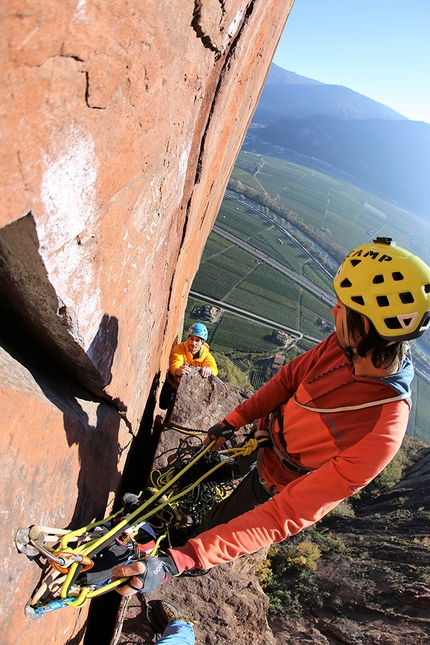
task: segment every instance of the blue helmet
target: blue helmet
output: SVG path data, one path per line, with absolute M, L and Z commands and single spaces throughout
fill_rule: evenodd
M 186 335 L 190 336 L 192 335 L 201 338 L 205 342 L 208 338 L 208 331 L 205 325 L 201 323 L 193 323 L 189 328 Z

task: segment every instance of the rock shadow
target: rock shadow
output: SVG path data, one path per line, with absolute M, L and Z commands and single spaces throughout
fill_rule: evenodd
M 112 401 L 103 388 L 113 379 L 111 369 L 118 342 L 118 319 L 104 313 L 87 354 L 79 330 L 79 322 L 74 311 L 62 302 L 51 283 L 41 254 L 35 221 L 31 212 L 0 230 L 0 339 L 6 351 L 29 371 L 44 394 L 63 414 L 65 430 L 68 446 L 77 445 L 80 468 L 77 482 L 78 494 L 70 526 L 74 528 L 87 523 L 94 517 L 103 517 L 110 492 L 118 487 L 120 475 L 117 466 L 120 448 L 118 441 L 121 416 L 127 409 L 120 400 Z
M 98 397 L 75 381 L 59 367 L 39 344 L 28 328 L 2 300 L 0 295 L 0 344 L 9 355 L 30 373 L 44 395 L 63 415 L 64 428 L 68 445 L 77 445 L 80 468 L 77 480 L 69 483 L 77 488 L 77 497 L 69 528 L 75 529 L 86 524 L 96 517 L 100 518 L 104 516 L 110 492 L 118 488 L 121 476 L 117 466 L 121 448 L 119 444 L 119 430 L 122 419 L 117 408 L 123 404 Z M 69 476 L 65 467 L 64 476 Z

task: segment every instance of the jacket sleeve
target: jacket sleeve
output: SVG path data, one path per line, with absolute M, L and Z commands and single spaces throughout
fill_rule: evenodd
M 293 396 L 302 381 L 324 352 L 328 344 L 334 342 L 334 333 L 325 340 L 307 352 L 297 357 L 281 368 L 277 374 L 273 377 L 259 390 L 243 403 L 238 406 L 226 416 L 226 420 L 237 429 L 248 423 L 266 416 L 273 410 Z
M 208 347 L 208 349 L 207 354 L 202 362 L 201 366 L 204 367 L 209 367 L 211 370 L 213 376 L 217 376 L 218 372 L 217 364 L 214 357 L 213 356 L 210 352 Z
M 177 369 L 187 362 L 182 343 L 174 346 L 171 351 L 170 355 L 169 364 L 169 372 L 173 375 L 171 376 L 176 376 Z
M 392 459 L 399 448 L 406 429 L 409 407 L 405 400 L 384 406 L 379 420 L 371 432 L 356 444 L 327 462 L 317 470 L 294 480 L 267 502 L 223 525 L 218 526 L 188 541 L 185 546 L 170 550 L 179 571 L 191 568 L 208 569 L 218 564 L 229 562 L 242 555 L 252 553 L 261 548 L 281 541 L 318 521 L 343 500 L 367 485 Z

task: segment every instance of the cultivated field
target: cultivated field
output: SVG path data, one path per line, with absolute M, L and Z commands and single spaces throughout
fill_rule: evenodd
M 255 188 L 257 183 L 274 199 L 279 201 L 291 209 L 308 224 L 314 226 L 316 230 L 328 229 L 327 236 L 337 243 L 349 250 L 378 236 L 392 237 L 400 245 L 416 253 L 430 264 L 430 224 L 417 216 L 358 188 L 353 185 L 321 172 L 280 159 L 242 149 L 234 168 L 232 178 L 239 180 L 245 185 Z M 264 146 L 265 151 L 275 147 Z M 279 155 L 279 151 L 272 149 L 273 153 Z

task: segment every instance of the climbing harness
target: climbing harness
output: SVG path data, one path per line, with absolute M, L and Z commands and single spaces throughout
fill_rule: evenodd
M 202 447 L 186 462 L 180 445 L 178 464 L 168 469 L 152 471 L 150 478 L 154 488 L 147 489 L 137 497 L 142 503 L 132 511 L 122 508 L 108 517 L 73 531 L 37 525 L 18 529 L 15 536 L 15 544 L 18 550 L 31 558 L 38 558 L 46 572 L 25 609 L 26 617 L 39 620 L 45 613 L 67 606 L 81 608 L 91 599 L 114 589 L 126 583 L 131 577 L 123 577 L 112 581 L 111 571 L 113 567 L 156 555 L 162 545 L 171 546 L 170 527 L 177 525 L 182 517 L 192 515 L 194 523 L 198 523 L 203 515 L 217 501 L 230 492 L 228 484 L 225 488 L 222 479 L 215 474 L 227 465 L 228 461 L 242 455 L 248 455 L 259 446 L 258 440 L 251 439 L 242 446 L 212 453 L 213 441 L 206 447 Z M 106 554 L 112 550 L 119 558 L 105 570 L 99 564 L 109 560 Z M 206 436 L 206 434 L 177 426 L 168 427 L 193 436 Z M 226 455 L 223 461 L 218 455 Z
M 283 431 L 283 418 L 281 405 L 269 414 L 268 421 L 268 431 L 272 443 L 271 447 L 275 452 L 283 465 L 285 467 L 292 472 L 298 477 L 309 474 L 311 471 L 302 467 L 298 464 L 288 457 L 288 451 Z M 280 451 L 275 442 L 273 437 L 274 429 L 274 424 L 277 419 L 278 423 L 278 434 L 277 432 L 278 439 L 283 448 L 283 452 Z

